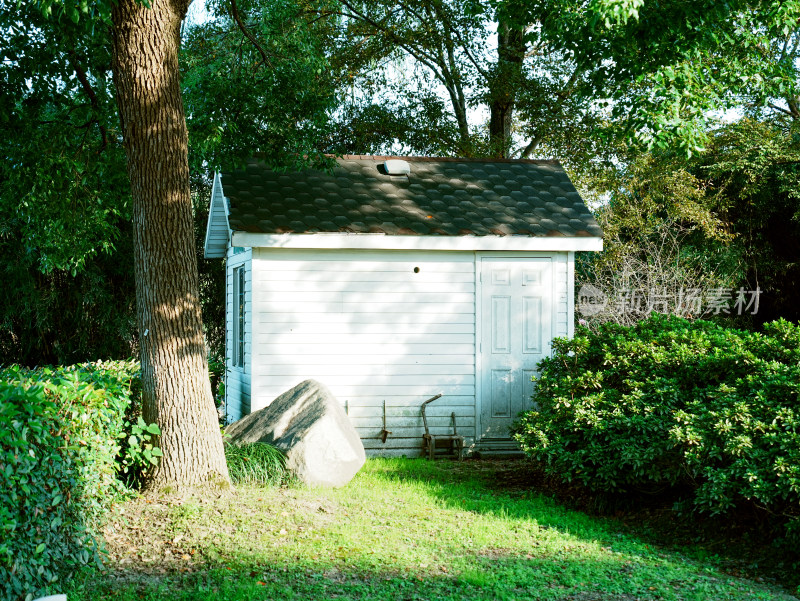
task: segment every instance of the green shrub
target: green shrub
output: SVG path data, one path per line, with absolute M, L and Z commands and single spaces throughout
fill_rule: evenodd
M 58 420 L 56 405 L 47 400 L 43 386 L 24 389 L 0 380 L 0 521 L 0 591 L 3 599 L 20 599 L 42 593 L 47 585 L 57 580 L 60 571 L 88 561 L 93 552 L 91 535 L 87 532 L 79 503 L 73 502 L 72 496 L 79 485 L 78 467 L 63 450 L 64 443 L 53 429 Z
M 130 361 L 100 363 L 58 368 L 28 370 L 14 366 L 0 370 L 0 591 L 1 599 L 17 600 L 38 596 L 77 566 L 99 560 L 93 534 L 98 518 L 125 490 L 119 472 L 134 467 L 143 460 L 149 439 L 145 437 L 134 438 L 125 414 L 131 403 L 132 384 L 138 376 L 138 364 Z
M 225 443 L 225 454 L 231 479 L 234 484 L 246 484 L 262 486 L 277 485 L 282 483 L 286 479 L 285 456 L 279 449 L 265 443 L 253 443 L 241 444 Z
M 594 333 L 579 327 L 573 340 L 555 340 L 553 356 L 540 363 L 540 375 L 533 399 L 535 409 L 522 415 L 512 431 L 527 455 L 542 463 L 550 473 L 600 492 L 657 491 L 666 489 L 681 495 L 698 510 L 720 515 L 747 501 L 784 517 L 790 528 L 798 529 L 800 509 L 800 327 L 782 320 L 767 325 L 763 334 L 729 329 L 704 321 L 689 321 L 657 314 L 631 328 L 606 323 Z

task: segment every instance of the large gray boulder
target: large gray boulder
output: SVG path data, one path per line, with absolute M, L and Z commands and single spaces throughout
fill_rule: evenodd
M 341 405 L 326 386 L 314 380 L 306 380 L 278 397 L 267 407 L 249 415 L 230 425 L 226 431 L 233 443 L 266 442 L 284 451 L 287 457 L 287 469 L 305 484 L 337 487 L 347 484 L 363 465 L 366 459 L 363 444 Z

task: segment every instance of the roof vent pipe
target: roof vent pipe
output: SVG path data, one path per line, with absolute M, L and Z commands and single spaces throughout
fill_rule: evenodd
M 384 166 L 385 170 L 388 175 L 409 175 L 411 170 L 410 165 L 407 161 L 398 159 L 391 159 L 384 162 Z

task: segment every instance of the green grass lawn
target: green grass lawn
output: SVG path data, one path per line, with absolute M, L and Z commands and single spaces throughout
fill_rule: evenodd
M 711 560 L 700 561 L 634 537 L 612 520 L 604 520 L 569 510 L 547 497 L 494 484 L 496 462 L 475 461 L 462 464 L 445 461 L 371 459 L 350 484 L 340 489 L 272 488 L 245 487 L 210 498 L 138 499 L 117 507 L 105 530 L 109 554 L 106 572 L 87 572 L 70 583 L 69 599 L 223 600 L 312 599 L 509 599 L 620 600 L 797 599 L 776 585 L 728 575 Z

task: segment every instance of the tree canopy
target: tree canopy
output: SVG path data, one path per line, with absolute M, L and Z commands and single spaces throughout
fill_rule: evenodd
M 327 28 L 327 55 L 351 81 L 352 94 L 344 100 L 341 123 L 351 124 L 373 143 L 382 134 L 385 146 L 393 144 L 403 150 L 463 156 L 574 156 L 576 164 L 607 156 L 620 139 L 646 147 L 679 145 L 685 153 L 699 152 L 716 115 L 729 109 L 797 111 L 797 2 L 645 2 L 641 0 L 582 2 L 559 0 L 484 2 L 476 0 L 405 0 L 399 3 L 382 0 L 342 0 L 341 4 L 297 2 L 299 10 L 315 15 L 317 26 Z
M 185 30 L 181 55 L 182 87 L 190 135 L 190 160 L 195 171 L 236 164 L 253 155 L 260 155 L 278 167 L 324 161 L 319 142 L 329 134 L 329 115 L 336 107 L 337 77 L 322 49 L 324 40 L 318 27 L 290 1 L 282 0 L 266 3 L 249 0 L 219 0 L 208 4 L 210 19 Z
M 798 55 L 800 4 L 795 1 L 767 0 L 646 2 L 642 0 L 596 0 L 586 3 L 569 0 L 547 0 L 518 2 L 510 0 L 500 6 L 511 6 L 521 23 L 540 23 L 532 35 L 546 39 L 584 72 L 586 85 L 581 95 L 588 95 L 608 104 L 613 121 L 625 121 L 629 139 L 663 147 L 677 143 L 690 153 L 703 149 L 714 112 L 733 108 L 770 109 L 796 114 L 798 91 Z

